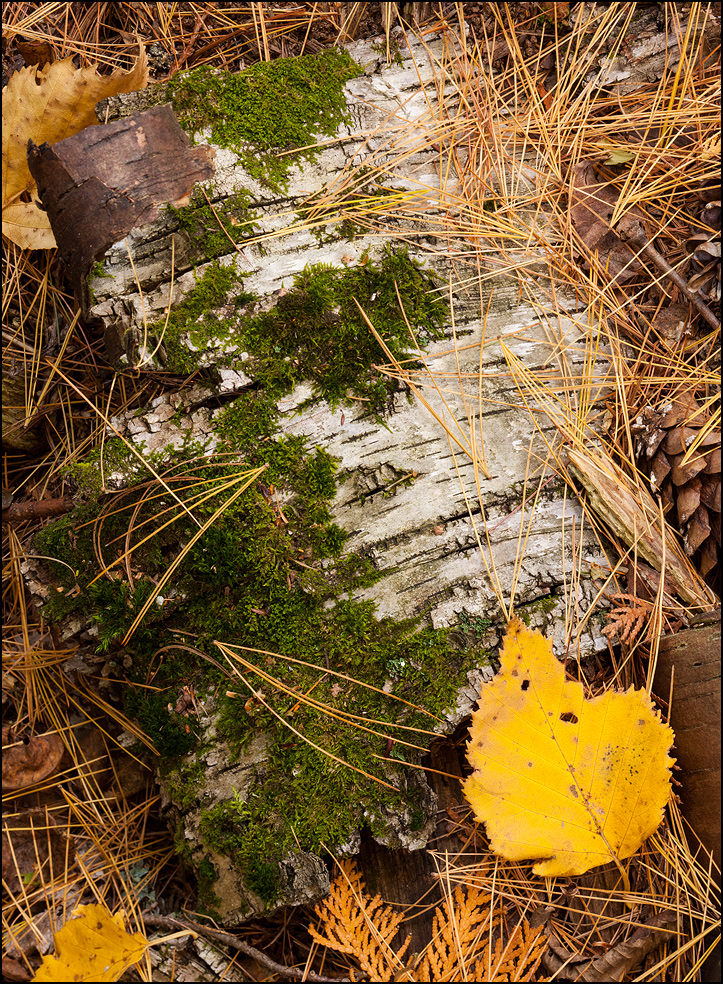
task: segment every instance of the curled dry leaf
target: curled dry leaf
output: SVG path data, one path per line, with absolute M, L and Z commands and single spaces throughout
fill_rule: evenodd
M 585 159 L 573 167 L 570 217 L 580 239 L 590 253 L 597 253 L 599 265 L 614 282 L 621 283 L 637 274 L 642 267 L 630 247 L 626 245 L 609 224 L 620 194 L 611 186 L 597 179 L 593 162 Z M 629 214 L 643 218 L 637 210 L 633 209 Z
M 465 794 L 480 821 L 484 821 L 493 851 L 511 861 L 535 860 L 534 873 L 547 876 L 577 875 L 606 863 L 631 857 L 659 825 L 670 796 L 673 732 L 659 718 L 645 691 L 610 692 L 586 701 L 580 682 L 566 681 L 564 668 L 553 655 L 551 643 L 515 618 L 509 624 L 500 658 L 501 670 L 492 682 L 482 688 L 478 710 L 474 713 L 467 756 L 475 772 L 465 781 Z
M 586 959 L 581 955 L 572 954 L 557 942 L 551 941 L 549 949 L 543 958 L 543 966 L 548 973 L 559 974 L 574 965 L 575 971 L 575 980 L 589 982 L 611 982 L 622 981 L 641 965 L 646 956 L 662 944 L 676 939 L 676 915 L 673 911 L 647 915 L 638 918 L 642 925 L 628 938 L 619 943 L 596 959 Z
M 48 40 L 36 41 L 31 39 L 25 40 L 18 36 L 15 39 L 16 46 L 24 61 L 26 66 L 37 66 L 42 69 L 46 64 L 54 62 L 57 56 L 54 48 Z
M 2 977 L 4 981 L 13 982 L 17 981 L 22 982 L 31 980 L 30 974 L 24 964 L 10 956 L 3 955 L 2 960 Z
M 57 734 L 33 736 L 26 742 L 12 739 L 10 729 L 3 728 L 3 739 L 2 781 L 4 790 L 18 790 L 37 784 L 49 776 L 58 768 L 64 752 L 63 742 Z
M 22 248 L 47 249 L 56 245 L 47 214 L 38 207 L 36 186 L 28 168 L 26 156 L 28 141 L 53 144 L 98 123 L 94 110 L 97 102 L 104 98 L 146 87 L 148 80 L 148 69 L 145 48 L 141 46 L 137 62 L 130 71 L 117 70 L 108 76 L 101 76 L 94 67 L 76 69 L 71 58 L 49 63 L 42 70 L 31 65 L 16 72 L 3 90 L 2 162 L 2 233 Z

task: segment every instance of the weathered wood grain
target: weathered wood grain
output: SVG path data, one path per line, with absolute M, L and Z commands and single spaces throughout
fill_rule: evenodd
M 340 459 L 343 480 L 335 505 L 335 518 L 350 534 L 349 549 L 365 553 L 388 576 L 363 594 L 378 603 L 380 614 L 400 616 L 427 611 L 435 625 L 454 625 L 461 610 L 499 620 L 501 612 L 477 545 L 473 522 L 483 543 L 489 533 L 494 564 L 507 605 L 514 580 L 518 605 L 563 592 L 583 558 L 578 603 L 584 608 L 594 589 L 585 575 L 591 562 L 604 563 L 600 549 L 588 531 L 575 541 L 576 557 L 571 556 L 571 525 L 580 533 L 582 512 L 548 470 L 533 515 L 529 505 L 547 450 L 510 377 L 498 340 L 502 340 L 533 372 L 554 372 L 556 346 L 564 339 L 571 370 L 583 371 L 585 312 L 558 319 L 540 315 L 549 306 L 543 277 L 527 285 L 533 301 L 520 301 L 517 278 L 497 275 L 487 266 L 483 301 L 488 310 L 482 319 L 478 290 L 455 286 L 453 298 L 460 353 L 456 354 L 450 320 L 445 339 L 428 348 L 428 364 L 435 373 L 477 374 L 484 320 L 482 408 L 477 408 L 477 383 L 466 383 L 474 398 L 467 403 L 475 426 L 481 430 L 488 475 L 479 477 L 485 520 L 481 516 L 472 464 L 448 440 L 445 430 L 417 400 L 400 391 L 384 428 L 364 414 L 363 407 L 333 411 L 324 403 L 296 412 L 311 390 L 303 385 L 280 404 L 284 432 L 305 435 Z M 270 300 L 309 264 L 355 265 L 365 252 L 378 256 L 388 236 L 375 235 L 320 244 L 311 230 L 288 227 L 299 204 L 338 176 L 349 163 L 379 162 L 382 152 L 404 144 L 410 151 L 401 174 L 386 179 L 393 187 L 438 188 L 438 151 L 431 147 L 432 120 L 426 104 L 436 102 L 431 58 L 440 56 L 444 41 L 432 38 L 402 49 L 402 64 L 386 66 L 376 46 L 364 41 L 350 46 L 351 55 L 365 67 L 365 74 L 345 85 L 353 125 L 340 128 L 339 141 L 326 147 L 314 164 L 293 169 L 288 194 L 273 198 L 250 178 L 231 151 L 216 147 L 216 174 L 211 197 L 217 207 L 239 188 L 251 188 L 265 238 L 224 259 L 245 273 L 244 288 Z M 110 250 L 104 276 L 93 281 L 97 302 L 93 312 L 106 323 L 141 329 L 143 316 L 152 321 L 168 306 L 172 235 L 176 238 L 174 301 L 185 295 L 204 271 L 203 265 L 190 270 L 194 258 L 189 244 L 172 221 L 148 225 Z M 144 415 L 114 422 L 150 449 L 171 445 L 190 421 L 194 436 L 213 442 L 212 412 L 203 409 L 189 414 L 174 433 L 169 410 L 157 406 Z M 606 648 L 603 636 L 589 627 L 580 639 L 556 637 L 558 653 L 571 645 L 584 653 Z M 412 242 L 410 253 L 446 280 L 452 269 L 448 258 Z M 240 358 L 235 374 L 226 369 L 220 392 L 238 391 L 251 383 Z M 468 429 L 467 410 L 461 397 L 446 394 L 453 415 Z M 213 346 L 198 355 L 199 365 L 214 364 Z M 555 441 L 552 425 L 539 420 L 545 440 Z M 522 513 L 522 488 L 529 477 L 526 509 Z M 472 506 L 470 518 L 456 469 Z M 520 521 L 524 526 L 524 557 L 520 549 Z M 427 389 L 431 401 L 440 404 L 435 392 Z M 268 235 L 286 229 L 277 239 Z

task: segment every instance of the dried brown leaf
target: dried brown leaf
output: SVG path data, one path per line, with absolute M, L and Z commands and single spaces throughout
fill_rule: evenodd
M 610 222 L 620 194 L 609 184 L 597 180 L 593 162 L 585 159 L 573 167 L 571 195 L 572 203 L 570 217 L 578 235 L 590 253 L 597 253 L 599 263 L 613 281 L 620 283 L 632 277 L 641 269 L 641 265 L 631 250 L 611 227 Z
M 13 790 L 22 789 L 36 784 L 51 775 L 59 766 L 64 750 L 63 742 L 57 734 L 31 736 L 27 741 L 15 740 L 7 728 L 3 728 L 3 739 L 2 781 L 4 790 Z

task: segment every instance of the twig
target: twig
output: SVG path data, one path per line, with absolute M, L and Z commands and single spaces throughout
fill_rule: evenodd
M 72 510 L 77 504 L 69 497 L 36 501 L 14 502 L 2 510 L 2 522 L 14 524 L 27 520 L 57 516 Z
M 685 281 L 681 276 L 655 248 L 648 240 L 641 225 L 635 216 L 631 215 L 623 218 L 614 229 L 623 240 L 636 247 L 648 257 L 684 294 L 707 322 L 715 329 L 720 328 L 720 322 L 709 308 L 696 292 L 690 289 Z
M 187 919 L 182 920 L 166 916 L 143 913 L 144 924 L 172 930 L 177 929 L 186 930 L 190 933 L 197 934 L 241 951 L 284 979 L 290 978 L 318 982 L 347 982 L 350 978 L 332 978 L 323 976 L 311 971 L 287 966 L 277 963 L 260 950 L 241 940 L 235 935 L 214 929 Z

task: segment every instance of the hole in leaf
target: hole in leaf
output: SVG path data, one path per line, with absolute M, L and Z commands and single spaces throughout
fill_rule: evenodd
M 522 691 L 526 691 L 529 687 L 530 685 L 530 681 L 529 679 L 522 681 L 521 687 Z
M 565 712 L 560 715 L 560 720 L 566 722 L 577 724 L 578 722 L 578 717 L 574 713 L 570 712 Z

